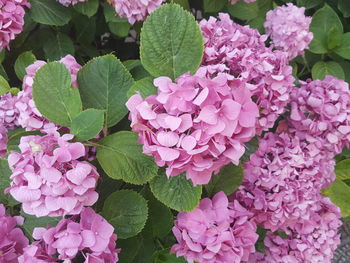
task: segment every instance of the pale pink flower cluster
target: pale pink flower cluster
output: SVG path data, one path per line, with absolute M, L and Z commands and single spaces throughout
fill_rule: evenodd
M 114 7 L 117 14 L 119 16 L 123 18 L 127 18 L 130 24 L 133 24 L 138 21 L 144 21 L 148 15 L 152 13 L 155 9 L 159 8 L 164 1 L 165 0 L 109 0 Z
M 307 263 L 316 263 L 314 262 L 330 263 L 336 249 L 340 242 L 340 234 L 337 232 L 342 223 L 340 219 L 341 216 L 339 208 L 332 204 L 328 198 L 322 197 L 320 196 L 318 201 L 313 205 L 310 217 L 299 221 L 294 229 L 286 229 L 287 238 L 283 238 L 277 234 L 270 232 L 268 232 L 264 241 L 265 247 L 265 254 L 257 253 L 251 255 L 249 262 L 252 263 L 269 263 L 273 262 L 294 263 L 300 262 Z
M 25 11 L 24 6 L 31 7 L 27 0 L 0 0 L 0 52 L 4 48 L 9 46 L 10 41 L 15 39 L 16 36 L 20 34 L 23 30 Z
M 334 170 L 335 162 L 332 154 L 322 148 L 323 140 L 309 142 L 300 139 L 293 133 L 282 132 L 284 133 L 268 133 L 260 140 L 258 149 L 255 154 L 250 156 L 250 161 L 245 163 L 244 178 L 243 184 L 236 193 L 236 198 L 250 211 L 254 213 L 254 220 L 265 228 L 273 231 L 286 229 L 286 227 L 293 227 L 301 219 L 309 216 L 310 210 L 319 197 L 319 191 L 327 186 L 334 181 L 335 177 Z
M 16 217 L 12 217 L 6 214 L 5 207 L 0 203 L 0 263 L 18 263 L 17 259 L 23 252 L 23 248 L 28 245 L 29 241 L 25 236 L 23 232 L 18 226 L 23 225 L 23 217 L 18 216 Z
M 237 263 L 248 260 L 250 254 L 255 252 L 255 244 L 258 238 L 256 231 L 256 224 L 250 221 L 252 214 L 240 205 L 238 201 L 229 202 L 227 197 L 223 192 L 219 192 L 212 199 L 206 198 L 201 200 L 199 206 L 194 210 L 190 212 L 179 212 L 173 228 L 173 232 L 177 240 L 178 244 L 173 245 L 171 249 L 171 253 L 176 253 L 177 257 L 182 256 L 189 262 L 210 263 Z
M 350 92 L 348 83 L 332 76 L 326 76 L 324 80 L 318 80 L 303 82 L 300 88 L 293 91 L 291 98 L 291 110 L 290 121 L 294 127 L 308 138 L 319 137 L 323 138 L 325 142 L 324 147 L 336 154 L 341 153 L 343 146 L 349 146 L 350 134 Z
M 312 18 L 304 15 L 305 9 L 304 7 L 300 8 L 296 6 L 290 3 L 284 6 L 280 6 L 274 9 L 269 11 L 266 16 L 266 21 L 264 25 L 266 33 L 270 37 L 272 41 L 271 43 L 274 48 L 282 50 L 287 53 L 290 60 L 298 56 L 304 54 L 304 50 L 308 48 L 308 44 L 309 45 L 313 38 L 313 33 L 309 29 Z
M 6 155 L 7 151 L 7 143 L 8 139 L 7 134 L 7 130 L 4 126 L 0 124 L 0 158 L 2 158 Z
M 120 250 L 116 248 L 117 235 L 114 232 L 114 228 L 103 217 L 96 213 L 90 208 L 85 208 L 79 216 L 74 216 L 69 219 L 62 219 L 55 227 L 41 228 L 35 228 L 33 236 L 36 241 L 26 248 L 24 253 L 18 260 L 19 263 L 30 263 L 63 262 L 70 262 L 81 253 L 84 258 L 84 263 L 113 263 L 118 262 L 118 254 Z
M 65 6 L 74 5 L 80 3 L 82 3 L 87 1 L 89 0 L 58 0 L 59 3 Z
M 85 154 L 85 148 L 83 144 L 78 142 L 74 143 L 68 142 L 74 135 L 66 134 L 62 136 L 57 131 L 52 131 L 43 136 L 26 136 L 22 137 L 19 145 L 20 152 L 13 152 L 9 155 L 8 160 L 12 171 L 11 180 L 11 187 L 6 190 L 18 201 L 22 203 L 24 212 L 38 217 L 45 216 L 60 216 L 78 214 L 82 211 L 83 207 L 92 205 L 98 200 L 98 194 L 95 190 L 99 175 L 94 166 L 87 162 L 77 160 Z
M 235 4 L 240 0 L 229 0 L 231 4 Z M 244 2 L 249 3 L 254 2 L 257 0 L 244 0 Z
M 213 173 L 218 173 L 221 167 L 231 162 L 237 165 L 245 150 L 244 143 L 250 140 L 255 134 L 255 127 L 259 114 L 257 105 L 252 101 L 250 92 L 240 80 L 232 79 L 229 75 L 221 73 L 212 79 L 205 76 L 207 71 L 200 69 L 193 77 L 188 74 L 181 75 L 174 83 L 167 77 L 159 77 L 153 82 L 158 88 L 158 94 L 149 96 L 145 100 L 138 94 L 133 95 L 126 104 L 129 110 L 132 129 L 139 134 L 139 141 L 143 146 L 143 152 L 148 155 L 152 155 L 159 166 L 167 165 L 166 172 L 168 176 L 176 176 L 186 171 L 187 178 L 192 180 L 195 185 L 208 183 Z
M 32 87 L 34 80 L 35 74 L 46 62 L 38 60 L 34 63 L 26 68 L 26 74 L 23 81 L 23 90 L 19 92 L 17 97 L 16 106 L 19 112 L 18 121 L 20 125 L 24 128 L 29 131 L 31 130 L 42 129 L 53 126 L 53 124 L 46 119 L 38 110 L 35 105 L 32 95 Z M 69 70 L 71 74 L 72 81 L 72 85 L 77 88 L 77 73 L 81 67 L 76 61 L 74 57 L 70 55 L 67 55 L 60 60 Z
M 294 79 L 292 75 L 292 69 L 288 64 L 288 59 L 285 53 L 265 46 L 266 36 L 260 35 L 258 31 L 247 26 L 242 26 L 235 23 L 231 20 L 228 14 L 220 13 L 218 19 L 211 17 L 207 20 L 201 20 L 200 25 L 204 38 L 205 45 L 204 54 L 202 65 L 208 67 L 209 71 L 213 74 L 217 72 L 226 72 L 243 81 L 251 92 L 253 100 L 259 107 L 260 115 L 257 127 L 258 135 L 262 131 L 271 128 L 279 115 L 285 112 L 285 107 L 289 101 L 289 95 L 294 86 Z
M 19 113 L 18 110 L 15 106 L 17 99 L 18 98 L 14 96 L 9 93 L 2 96 L 0 96 L 0 124 L 1 124 L 7 129 L 14 129 L 18 127 L 19 125 L 18 121 L 18 117 Z

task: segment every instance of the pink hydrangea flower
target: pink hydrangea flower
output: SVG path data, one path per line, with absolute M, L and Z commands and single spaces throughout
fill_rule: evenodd
M 74 143 L 67 142 L 73 138 L 73 135 L 67 134 L 62 136 L 57 132 L 51 132 L 43 136 L 26 136 L 22 137 L 19 145 L 20 153 L 13 152 L 9 155 L 8 160 L 12 170 L 11 181 L 11 187 L 6 190 L 18 201 L 22 203 L 24 212 L 38 217 L 45 216 L 62 216 L 66 215 L 79 214 L 82 210 L 84 206 L 91 206 L 97 201 L 98 195 L 95 189 L 99 175 L 94 166 L 87 162 L 77 160 L 85 154 L 85 148 L 83 144 L 78 142 Z
M 229 0 L 231 4 L 235 4 L 240 0 Z M 244 0 L 244 2 L 249 3 L 254 2 L 257 0 Z
M 220 13 L 219 20 L 213 17 L 201 21 L 200 25 L 204 38 L 205 45 L 204 54 L 202 65 L 208 67 L 212 74 L 219 72 L 227 72 L 246 83 L 246 87 L 251 91 L 253 100 L 259 106 L 260 112 L 260 117 L 257 126 L 257 133 L 259 134 L 264 130 L 271 128 L 279 115 L 285 112 L 285 107 L 289 100 L 289 95 L 293 87 L 294 79 L 292 75 L 292 69 L 288 64 L 288 60 L 285 53 L 277 50 L 273 51 L 272 49 L 265 46 L 266 36 L 260 35 L 258 31 L 247 26 L 242 26 L 235 23 L 231 20 L 228 14 Z
M 305 220 L 301 220 L 298 224 L 295 229 L 286 229 L 287 238 L 283 238 L 280 236 L 269 231 L 264 241 L 265 245 L 265 254 L 258 253 L 251 255 L 249 262 L 254 263 L 269 263 L 273 262 L 294 263 L 300 262 L 307 263 L 316 263 L 314 262 L 330 263 L 336 249 L 340 242 L 340 235 L 338 231 L 342 223 L 340 219 L 341 216 L 339 208 L 332 204 L 328 198 L 320 197 L 320 200 L 314 206 L 311 214 L 309 218 Z
M 73 5 L 84 2 L 89 1 L 87 0 L 58 0 L 59 3 L 65 6 Z
M 17 259 L 23 252 L 23 248 L 28 245 L 29 241 L 25 236 L 22 230 L 18 226 L 23 224 L 23 217 L 12 217 L 6 214 L 5 207 L 0 203 L 0 262 L 5 263 L 17 263 Z
M 35 74 L 46 62 L 38 60 L 34 63 L 26 68 L 26 74 L 23 81 L 23 90 L 19 92 L 18 97 L 16 104 L 16 108 L 18 109 L 19 113 L 18 121 L 21 126 L 27 130 L 33 130 L 46 128 L 54 125 L 46 119 L 38 110 L 35 105 L 32 95 L 32 87 L 34 80 Z M 81 67 L 71 55 L 67 55 L 60 60 L 71 72 L 72 83 L 74 87 L 77 87 L 77 73 Z
M 30 7 L 30 4 L 25 0 L 0 0 L 0 22 L 1 26 L 0 37 L 0 52 L 4 48 L 9 46 L 10 41 L 12 40 L 23 31 L 24 19 L 25 11 L 23 7 L 24 6 Z
M 41 228 L 34 228 L 33 238 L 37 240 L 30 246 L 25 249 L 25 253 L 19 259 L 19 263 L 54 262 L 71 262 L 80 252 L 85 259 L 84 263 L 113 263 L 118 262 L 118 254 L 120 250 L 116 248 L 116 244 L 117 236 L 114 232 L 114 228 L 105 219 L 90 208 L 85 208 L 79 216 L 74 216 L 69 219 L 62 219 L 55 227 Z
M 6 155 L 7 151 L 7 143 L 8 139 L 7 134 L 7 130 L 4 126 L 0 124 L 0 158 L 2 158 Z
M 130 24 L 133 24 L 138 21 L 144 21 L 149 14 L 152 13 L 155 9 L 159 8 L 164 0 L 109 0 L 114 7 L 116 11 L 117 15 L 123 18 L 127 18 Z
M 313 33 L 309 31 L 309 29 L 312 18 L 304 15 L 305 9 L 304 7 L 299 8 L 291 3 L 284 6 L 280 6 L 274 9 L 269 11 L 266 16 L 266 21 L 264 25 L 266 32 L 271 38 L 273 47 L 284 51 L 287 53 L 290 60 L 300 55 L 304 54 L 304 50 L 308 47 L 313 38 Z
M 201 200 L 199 206 L 191 212 L 180 212 L 173 228 L 173 232 L 177 240 L 178 244 L 173 245 L 171 249 L 171 253 L 176 253 L 177 257 L 182 256 L 189 262 L 210 263 L 237 263 L 248 260 L 250 253 L 255 252 L 255 244 L 258 238 L 256 231 L 256 225 L 248 219 L 253 215 L 240 205 L 237 201 L 229 202 L 226 195 L 221 191 L 214 196 L 212 200 L 208 198 Z
M 334 170 L 335 162 L 333 158 L 333 154 L 327 151 L 322 148 L 322 140 L 313 142 L 312 143 L 298 138 L 295 134 L 285 133 L 278 134 L 274 133 L 268 133 L 259 143 L 259 147 L 256 153 L 250 156 L 250 161 L 245 164 L 244 177 L 243 184 L 236 193 L 236 198 L 250 211 L 254 213 L 254 220 L 265 228 L 274 231 L 288 227 L 293 226 L 301 219 L 309 216 L 310 210 L 313 205 L 319 198 L 319 191 L 327 186 L 334 181 L 335 177 Z
M 15 105 L 17 98 L 9 93 L 2 96 L 0 96 L 0 124 L 1 124 L 7 129 L 14 129 L 18 127 L 19 126 L 18 119 L 19 112 Z
M 297 136 L 303 136 L 307 138 L 311 138 L 320 137 L 324 139 L 324 147 L 336 154 L 341 153 L 343 146 L 349 146 L 350 134 L 350 93 L 348 84 L 344 81 L 331 76 L 326 76 L 325 80 L 318 80 L 303 82 L 300 88 L 293 91 L 291 98 L 291 108 L 290 123 L 301 133 Z
M 158 95 L 152 95 L 144 100 L 139 94 L 132 96 L 126 104 L 129 110 L 132 130 L 139 133 L 139 141 L 143 146 L 143 150 L 145 154 L 154 156 L 156 163 L 160 166 L 168 165 L 166 172 L 168 176 L 175 176 L 186 171 L 187 178 L 191 179 L 195 185 L 208 183 L 213 173 L 217 173 L 221 167 L 231 162 L 237 165 L 245 150 L 244 143 L 250 140 L 255 134 L 255 128 L 258 115 L 258 107 L 251 99 L 251 94 L 241 81 L 229 78 L 228 74 L 218 74 L 215 78 L 211 79 L 205 76 L 206 72 L 201 69 L 193 76 L 186 74 L 180 76 L 174 84 L 168 77 L 162 77 L 155 79 L 154 83 L 158 88 Z

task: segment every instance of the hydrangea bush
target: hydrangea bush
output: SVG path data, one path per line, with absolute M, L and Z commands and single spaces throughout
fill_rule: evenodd
M 331 263 L 341 240 L 340 227 L 350 216 L 350 48 L 350 5 L 343 0 L 7 0 L 0 1 L 0 263 L 143 263 Z

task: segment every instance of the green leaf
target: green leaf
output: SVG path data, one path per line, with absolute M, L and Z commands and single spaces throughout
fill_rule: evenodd
M 96 17 L 93 17 L 89 18 L 85 16 L 81 15 L 77 15 L 74 19 L 73 21 L 76 34 L 76 41 L 84 45 L 89 44 L 95 39 L 96 29 Z
M 349 203 L 350 197 L 350 188 L 347 184 L 342 181 L 338 179 L 336 179 L 327 189 L 323 190 L 322 191 L 323 194 L 331 199 L 332 202 L 341 209 L 341 211 L 342 217 L 346 217 L 350 216 L 350 201 Z
M 108 23 L 108 27 L 113 34 L 119 37 L 123 38 L 128 36 L 130 29 L 131 26 L 130 25 L 128 21 L 127 21 L 121 20 L 123 21 L 114 22 L 110 22 Z
M 324 3 L 324 0 L 297 0 L 297 3 L 299 7 L 305 7 L 307 9 L 313 8 Z
M 337 163 L 335 167 L 336 178 L 340 180 L 350 180 L 350 159 L 346 159 Z
M 221 170 L 218 174 L 212 176 L 211 180 L 208 185 L 204 186 L 209 196 L 213 196 L 216 192 L 224 191 L 226 195 L 230 195 L 231 194 L 241 185 L 243 177 L 243 167 L 241 166 L 236 166 L 232 164 L 228 164 L 230 165 L 227 165 L 223 168 Z
M 109 4 L 105 4 L 104 7 L 104 13 L 105 19 L 107 23 L 110 22 L 114 22 L 129 21 L 126 18 L 122 18 L 118 17 L 116 13 L 114 8 L 110 5 Z
M 75 51 L 74 45 L 71 39 L 66 35 L 60 32 L 59 32 L 55 34 L 48 34 L 48 37 L 43 44 L 43 49 L 45 53 L 46 58 L 50 60 L 58 60 L 63 57 L 69 54 L 74 55 Z
M 15 72 L 18 78 L 18 79 L 23 80 L 23 79 L 26 74 L 26 67 L 27 67 L 32 64 L 36 61 L 36 58 L 34 54 L 30 51 L 26 51 L 19 55 L 15 63 L 14 70 L 15 68 Z
M 163 249 L 165 250 L 157 251 L 154 255 L 154 263 L 186 263 L 187 261 L 182 257 L 177 258 L 175 254 L 170 254 L 170 253 L 169 249 Z
M 135 81 L 140 80 L 146 77 L 149 77 L 150 75 L 144 68 L 142 65 L 140 60 L 128 60 L 123 62 L 124 65 L 127 69 L 132 75 Z
M 203 6 L 204 12 L 211 13 L 218 12 L 224 8 L 228 1 L 226 0 L 204 0 L 203 2 Z
M 82 111 L 82 105 L 78 89 L 72 87 L 71 75 L 66 66 L 58 62 L 50 62 L 39 69 L 35 75 L 33 87 L 33 96 L 35 104 L 41 114 L 51 121 L 62 126 L 70 126 L 72 120 Z
M 198 68 L 201 62 L 203 54 L 203 38 L 199 27 L 193 16 L 178 5 L 174 4 L 165 4 L 153 12 L 144 23 L 141 32 L 141 44 L 140 51 L 141 61 L 145 69 L 152 75 L 156 77 L 161 76 L 168 76 L 174 79 L 187 72 L 194 73 Z
M 80 13 L 89 17 L 92 17 L 97 12 L 99 5 L 99 0 L 88 0 L 88 1 L 76 4 L 75 6 L 74 4 L 74 9 Z
M 24 221 L 23 228 L 27 237 L 31 237 L 33 233 L 34 228 L 38 227 L 42 227 L 46 228 L 49 226 L 56 226 L 57 224 L 62 218 L 58 217 L 39 217 L 39 218 L 35 216 L 29 215 L 21 211 L 21 216 L 23 216 L 25 220 Z
M 343 79 L 345 78 L 344 72 L 342 68 L 337 62 L 332 61 L 326 62 L 322 61 L 318 61 L 312 68 L 312 78 L 314 79 L 318 79 L 322 80 L 324 79 L 326 75 L 330 75 Z
M 326 5 L 317 11 L 313 16 L 312 21 L 310 26 L 310 30 L 314 35 L 313 39 L 309 47 L 310 51 L 317 54 L 323 54 L 328 52 L 328 34 L 332 28 L 342 33 L 343 31 L 343 26 L 336 12 L 335 12 L 330 6 Z
M 109 176 L 115 179 L 121 179 L 126 182 L 132 184 L 141 185 L 146 183 L 156 176 L 158 169 L 153 160 L 153 158 L 142 153 L 142 146 L 137 141 L 137 134 L 126 131 L 121 131 L 106 137 L 99 141 L 102 146 L 97 148 L 97 158 L 103 169 L 107 174 Z
M 127 98 L 126 94 L 130 88 L 135 83 L 132 77 L 121 62 L 114 55 L 106 55 L 95 58 L 88 62 L 78 73 L 78 81 L 80 94 L 85 108 L 93 108 L 105 110 L 106 114 L 105 120 L 108 127 L 114 126 L 116 124 L 126 115 L 128 111 L 125 105 Z
M 80 141 L 86 141 L 95 137 L 99 134 L 103 127 L 104 121 L 104 111 L 102 110 L 92 109 L 88 109 L 86 110 L 81 112 L 78 116 L 73 119 L 70 132 L 75 135 L 77 140 Z
M 343 34 L 341 45 L 333 50 L 336 54 L 346 59 L 350 59 L 350 32 Z
M 133 95 L 139 93 L 140 93 L 143 98 L 145 98 L 153 94 L 157 94 L 157 88 L 154 86 L 153 81 L 153 77 L 147 77 L 135 82 L 135 84 L 131 87 L 127 93 L 127 97 L 129 98 Z
M 8 93 L 9 93 L 11 87 L 10 86 L 6 79 L 2 76 L 0 74 L 0 96 L 5 94 Z
M 171 3 L 177 4 L 183 7 L 184 9 L 189 10 L 190 10 L 189 0 L 172 0 Z
M 15 200 L 14 200 L 10 194 L 5 194 L 4 191 L 6 188 L 10 187 L 10 177 L 12 173 L 10 169 L 9 170 L 8 161 L 5 159 L 0 159 L 0 203 L 9 206 L 13 206 L 19 203 Z
M 145 225 L 147 220 L 148 214 L 148 209 L 146 200 L 142 196 L 135 192 L 131 190 L 121 190 L 115 192 L 108 197 L 105 202 L 102 213 L 106 220 L 113 225 L 118 236 L 118 238 L 124 239 L 132 237 L 136 235 L 141 232 Z
M 0 64 L 0 75 L 6 79 L 7 80 L 9 80 L 8 76 L 2 64 Z
M 55 0 L 31 0 L 31 9 L 30 13 L 33 20 L 36 22 L 47 25 L 61 26 L 67 24 L 71 18 L 71 14 L 69 10 Z
M 331 50 L 341 45 L 342 43 L 343 36 L 343 32 L 342 32 L 338 29 L 340 28 L 332 27 L 330 31 L 328 32 L 327 39 L 327 46 L 328 50 Z
M 240 1 L 233 5 L 228 5 L 228 10 L 229 12 L 232 16 L 242 20 L 250 20 L 256 18 L 259 14 L 259 6 L 257 2 L 247 3 L 243 1 Z
M 142 239 L 138 236 L 134 236 L 134 237 L 126 239 L 118 239 L 118 247 L 119 249 L 120 247 L 123 252 L 118 255 L 119 259 L 118 263 L 129 263 L 133 262 L 133 261 L 138 254 L 142 245 Z
M 150 183 L 151 190 L 155 197 L 164 204 L 169 207 L 177 211 L 190 211 L 194 209 L 198 204 L 201 197 L 202 191 L 202 187 L 198 186 L 194 187 L 191 181 L 186 179 L 184 174 L 179 175 L 168 178 L 164 173 L 154 178 Z
M 259 12 L 257 17 L 247 22 L 252 28 L 254 28 L 258 29 L 261 34 L 263 34 L 265 30 L 263 25 L 266 20 L 266 13 L 273 8 L 272 0 L 257 0 L 256 2 L 258 5 Z
M 346 18 L 350 17 L 350 2 L 347 0 L 338 0 L 338 8 L 342 13 L 345 18 Z

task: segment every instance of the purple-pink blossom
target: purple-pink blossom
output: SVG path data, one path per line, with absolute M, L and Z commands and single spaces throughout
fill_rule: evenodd
M 0 97 L 0 124 L 1 124 L 7 129 L 14 129 L 18 127 L 19 125 L 18 121 L 18 117 L 19 113 L 17 108 L 15 106 L 17 99 L 18 98 L 14 96 L 9 93 L 1 96 Z
M 335 179 L 334 169 L 335 163 L 332 153 L 324 150 L 322 140 L 310 142 L 299 138 L 293 133 L 282 132 L 281 134 L 273 133 L 268 133 L 260 140 L 258 149 L 255 154 L 250 156 L 250 161 L 245 164 L 243 184 L 235 194 L 236 198 L 250 211 L 254 213 L 254 220 L 265 228 L 274 231 L 295 225 L 301 219 L 308 217 L 311 208 L 318 199 L 320 190 L 330 185 Z
M 28 245 L 29 241 L 25 236 L 23 232 L 18 226 L 23 225 L 23 217 L 18 216 L 14 217 L 6 214 L 5 207 L 0 203 L 0 263 L 17 263 L 17 259 L 23 252 L 23 248 Z
M 13 152 L 9 155 L 8 160 L 12 171 L 11 180 L 11 185 L 6 191 L 10 193 L 16 200 L 22 203 L 24 212 L 38 217 L 45 216 L 60 216 L 78 214 L 82 211 L 83 207 L 92 205 L 98 200 L 98 194 L 95 190 L 99 175 L 95 167 L 86 161 L 77 160 L 85 155 L 85 148 L 83 144 L 78 142 L 73 143 L 69 142 L 74 135 L 66 134 L 62 136 L 57 131 L 50 131 L 46 135 L 42 136 L 35 135 L 22 137 L 19 146 L 21 152 Z
M 200 23 L 205 45 L 202 65 L 207 67 L 212 74 L 219 72 L 226 72 L 241 80 L 251 92 L 253 101 L 258 105 L 260 112 L 259 121 L 257 125 L 257 133 L 259 134 L 264 130 L 271 128 L 279 115 L 285 112 L 285 107 L 289 100 L 289 95 L 294 86 L 293 85 L 294 79 L 292 75 L 292 69 L 288 64 L 288 59 L 285 53 L 265 46 L 265 41 L 268 36 L 260 35 L 258 31 L 247 26 L 242 26 L 235 23 L 231 20 L 228 14 L 220 13 L 218 19 L 211 17 L 207 20 L 203 19 Z
M 300 88 L 294 90 L 291 96 L 291 106 L 290 123 L 299 132 L 298 136 L 310 139 L 320 137 L 324 139 L 324 147 L 336 154 L 341 153 L 343 146 L 349 146 L 350 134 L 350 92 L 348 83 L 332 76 L 326 76 L 324 80 L 318 80 L 302 82 Z
M 239 204 L 237 200 L 233 202 L 229 202 L 227 197 L 223 192 L 219 192 L 212 199 L 206 198 L 201 200 L 199 206 L 194 210 L 190 212 L 179 212 L 173 228 L 173 232 L 177 240 L 178 244 L 173 245 L 171 249 L 171 253 L 176 253 L 177 257 L 182 256 L 189 262 L 210 263 L 238 263 L 242 261 L 247 261 L 251 253 L 255 252 L 255 244 L 258 238 L 256 231 L 256 224 L 250 221 L 252 214 Z
M 24 20 L 25 11 L 24 6 L 31 7 L 27 0 L 0 0 L 0 29 L 1 27 L 0 34 L 0 52 L 4 48 L 9 46 L 10 41 L 14 40 L 16 36 L 20 34 L 23 30 Z
M 291 3 L 286 4 L 288 5 L 276 7 L 274 10 L 269 11 L 266 16 L 266 21 L 264 25 L 266 33 L 270 37 L 272 41 L 271 43 L 274 48 L 279 49 L 287 53 L 290 60 L 298 56 L 304 54 L 304 50 L 308 48 L 308 44 L 309 45 L 313 38 L 313 33 L 309 29 L 312 18 L 304 15 L 305 9 L 304 7 L 299 8 Z
M 148 15 L 152 13 L 155 9 L 159 8 L 164 1 L 165 0 L 109 0 L 114 7 L 116 11 L 117 15 L 123 18 L 127 18 L 130 24 L 133 24 L 138 21 L 144 21 Z
M 231 162 L 237 165 L 245 150 L 244 143 L 250 140 L 255 134 L 255 127 L 259 114 L 257 105 L 251 99 L 251 94 L 242 81 L 234 79 L 227 74 L 221 73 L 211 79 L 206 76 L 206 70 L 199 69 L 193 77 L 188 74 L 181 75 L 174 83 L 169 77 L 159 77 L 153 82 L 158 88 L 158 94 L 149 96 L 145 100 L 138 94 L 133 95 L 126 104 L 129 110 L 132 129 L 139 134 L 139 141 L 143 146 L 143 152 L 148 155 L 154 156 L 156 163 L 160 166 L 167 165 L 166 172 L 168 176 L 176 176 L 186 171 L 187 178 L 192 180 L 195 185 L 208 183 L 213 173 L 218 173 L 221 167 Z
M 68 219 L 62 219 L 55 227 L 39 228 L 34 228 L 33 236 L 36 241 L 30 246 L 25 249 L 25 253 L 19 259 L 19 263 L 54 262 L 62 262 L 60 261 L 70 262 L 80 254 L 85 258 L 84 263 L 114 263 L 118 262 L 118 254 L 121 250 L 116 248 L 116 244 L 117 236 L 114 232 L 114 228 L 105 219 L 90 208 L 84 208 L 79 216 L 74 216 Z
M 7 134 L 7 130 L 4 126 L 0 124 L 0 158 L 2 158 L 6 155 L 7 151 L 7 143 L 8 139 Z
M 34 80 L 35 74 L 46 62 L 38 60 L 26 68 L 26 74 L 23 81 L 23 90 L 19 92 L 17 98 L 16 107 L 19 112 L 18 123 L 24 128 L 29 131 L 39 129 L 44 129 L 52 126 L 53 124 L 44 117 L 38 110 L 35 105 L 32 95 L 32 87 Z M 77 87 L 77 73 L 81 67 L 76 61 L 74 57 L 70 55 L 67 55 L 60 60 L 69 70 L 71 74 L 72 82 L 73 87 Z
M 73 5 L 84 2 L 89 1 L 87 0 L 57 0 L 59 3 L 65 6 Z

